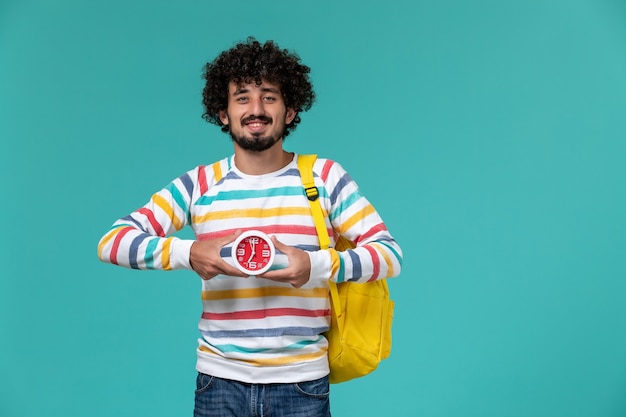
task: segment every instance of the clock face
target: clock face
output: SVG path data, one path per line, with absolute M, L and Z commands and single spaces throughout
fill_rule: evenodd
M 264 233 L 259 231 L 251 230 L 243 233 L 234 241 L 232 252 L 232 258 L 236 266 L 243 272 L 252 275 L 256 275 L 261 274 L 269 269 L 272 265 L 275 253 L 275 248 L 269 237 Z

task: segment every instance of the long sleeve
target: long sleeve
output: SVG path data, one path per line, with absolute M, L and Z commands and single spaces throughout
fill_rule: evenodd
M 385 224 L 375 209 L 361 193 L 356 183 L 338 163 L 323 159 L 317 161 L 314 170 L 320 182 L 320 194 L 322 206 L 326 212 L 332 246 L 340 234 L 356 244 L 356 248 L 344 251 L 339 251 L 332 249 L 318 251 L 310 253 L 312 264 L 311 277 L 326 278 L 337 282 L 352 281 L 364 282 L 398 276 L 401 270 L 403 257 L 401 248 L 389 232 Z
M 184 240 L 170 235 L 183 228 L 190 220 L 190 205 L 197 175 L 190 171 L 172 182 L 167 186 L 152 196 L 149 202 L 129 215 L 115 221 L 112 227 L 101 239 L 98 245 L 98 256 L 101 261 L 135 269 L 159 269 L 163 270 L 184 269 L 190 269 L 189 260 L 189 252 L 194 240 Z

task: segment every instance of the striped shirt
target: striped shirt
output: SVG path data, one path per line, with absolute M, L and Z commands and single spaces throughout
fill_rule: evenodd
M 364 282 L 397 276 L 401 270 L 402 252 L 376 211 L 359 190 L 356 184 L 339 164 L 329 159 L 316 159 L 313 171 L 331 242 L 330 249 L 321 250 L 309 204 L 302 185 L 296 159 L 279 171 L 262 175 L 247 175 L 236 169 L 233 155 L 209 165 L 197 167 L 181 176 L 153 195 L 148 203 L 131 214 L 116 221 L 98 244 L 98 256 L 102 261 L 135 269 L 190 269 L 189 254 L 192 241 L 170 235 L 189 225 L 199 241 L 228 235 L 237 230 L 255 229 L 277 237 L 283 243 L 307 251 L 311 261 L 310 280 L 300 288 L 260 278 L 244 278 L 219 275 L 209 280 L 202 280 L 202 315 L 199 322 L 198 371 L 224 378 L 253 383 L 298 382 L 320 378 L 328 373 L 327 342 L 323 335 L 330 323 L 328 280 Z M 342 252 L 331 249 L 340 234 L 356 243 L 356 248 Z M 289 260 L 278 251 L 272 268 L 284 268 Z M 231 246 L 227 245 L 221 249 L 221 256 L 230 263 Z

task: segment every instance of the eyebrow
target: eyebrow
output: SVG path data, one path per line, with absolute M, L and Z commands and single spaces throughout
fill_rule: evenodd
M 269 93 L 280 94 L 280 90 L 276 88 L 272 87 L 264 87 L 260 89 L 262 90 L 261 91 L 265 93 Z M 234 96 L 238 95 L 243 94 L 249 93 L 250 91 L 248 88 L 244 87 L 240 88 L 237 88 L 233 93 Z

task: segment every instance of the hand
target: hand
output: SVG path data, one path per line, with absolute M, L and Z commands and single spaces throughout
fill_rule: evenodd
M 234 241 L 242 232 L 241 229 L 230 235 L 215 239 L 202 241 L 195 241 L 191 247 L 189 260 L 192 268 L 203 280 L 208 280 L 219 274 L 234 276 L 247 276 L 238 269 L 224 261 L 220 255 L 220 249 L 224 246 Z
M 288 257 L 289 265 L 287 268 L 278 270 L 269 271 L 257 277 L 273 280 L 279 282 L 285 282 L 291 284 L 294 288 L 299 288 L 308 282 L 310 274 L 311 268 L 309 255 L 304 251 L 284 244 L 278 240 L 274 235 L 272 240 L 276 249 L 283 253 Z

